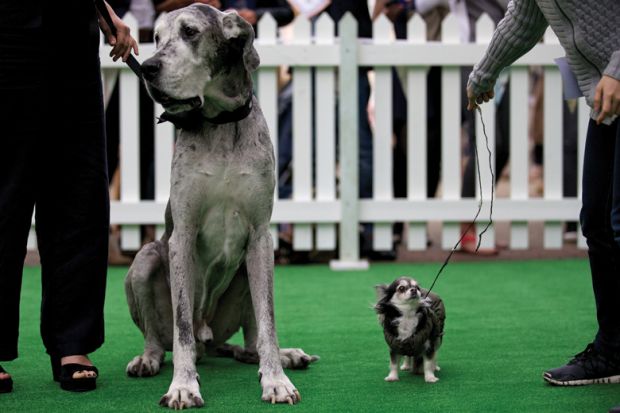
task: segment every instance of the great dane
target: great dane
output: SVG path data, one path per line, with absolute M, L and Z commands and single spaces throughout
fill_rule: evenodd
M 144 246 L 137 255 L 126 277 L 125 286 L 131 316 L 145 337 L 144 352 L 128 363 L 127 372 L 130 376 L 151 376 L 158 373 L 166 351 L 173 351 L 174 374 L 168 391 L 161 399 L 160 404 L 176 409 L 203 405 L 195 362 L 206 351 L 214 350 L 244 362 L 258 363 L 262 400 L 293 404 L 301 399 L 298 391 L 285 374 L 283 368 L 304 368 L 318 357 L 307 355 L 302 349 L 279 349 L 275 327 L 273 301 L 273 249 L 269 227 L 274 195 L 274 154 L 265 120 L 253 95 L 251 73 L 256 70 L 260 60 L 253 46 L 254 34 L 252 27 L 235 12 L 221 12 L 207 5 L 194 5 L 166 14 L 155 29 L 156 53 L 141 65 L 149 94 L 167 110 L 162 117 L 175 123 L 180 129 L 172 164 L 170 197 L 165 215 L 165 233 L 161 239 Z M 244 347 L 230 345 L 225 342 L 242 327 L 244 336 Z

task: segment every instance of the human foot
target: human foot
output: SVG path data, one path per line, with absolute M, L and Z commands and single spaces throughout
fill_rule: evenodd
M 12 391 L 13 387 L 13 381 L 10 375 L 0 366 L 0 393 L 7 393 Z
M 98 376 L 98 372 L 97 368 L 93 366 L 91 361 L 85 355 L 72 355 L 60 359 L 52 358 L 52 365 L 54 380 L 60 382 L 60 386 L 64 390 L 76 392 L 82 392 L 96 389 L 96 380 Z
M 61 358 L 61 366 L 73 364 L 88 367 L 93 367 L 92 363 L 87 356 L 81 355 L 74 355 Z M 73 373 L 72 377 L 73 379 L 96 378 L 97 374 L 94 370 L 90 369 L 85 369 L 83 370 L 77 370 Z

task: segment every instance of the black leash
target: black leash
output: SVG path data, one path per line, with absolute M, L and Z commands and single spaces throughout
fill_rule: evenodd
M 465 236 L 474 225 L 481 212 L 483 201 L 483 195 L 478 152 L 476 140 L 474 137 L 473 141 L 476 165 L 478 179 L 478 183 L 480 191 L 480 197 L 478 205 L 478 209 L 473 219 L 469 224 L 446 258 L 435 277 L 434 281 L 426 293 L 425 298 L 427 298 L 434 286 L 439 276 L 448 264 L 452 256 L 462 241 Z M 489 145 L 489 139 L 487 135 L 486 128 L 480 107 L 478 105 L 477 110 L 479 114 L 483 129 L 483 133 L 485 138 L 486 147 L 489 157 L 489 166 L 491 174 L 491 195 L 489 220 L 485 228 L 480 233 L 478 236 L 478 242 L 475 251 L 479 250 L 483 234 L 485 233 L 492 224 L 493 205 L 495 180 L 492 163 L 492 154 Z
M 117 34 L 117 30 L 114 24 L 107 8 L 103 0 L 94 0 L 95 5 L 101 15 L 110 29 L 113 35 L 116 36 Z M 141 65 L 134 56 L 130 54 L 126 62 L 125 62 L 129 67 L 136 75 L 142 81 Z

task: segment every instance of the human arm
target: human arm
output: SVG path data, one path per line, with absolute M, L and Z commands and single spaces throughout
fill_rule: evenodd
M 108 25 L 99 11 L 97 9 L 99 24 L 108 41 L 112 48 L 110 55 L 115 62 L 120 58 L 122 58 L 123 62 L 126 62 L 132 50 L 137 55 L 139 54 L 137 42 L 130 34 L 130 29 L 116 14 L 110 5 L 104 1 L 104 3 L 111 17 L 116 33 L 114 34 L 112 29 Z
M 494 96 L 493 89 L 496 79 L 503 68 L 507 67 L 532 48 L 542 36 L 548 25 L 545 18 L 534 0 L 511 0 L 504 18 L 498 25 L 483 58 L 476 65 L 470 75 L 467 87 L 468 103 L 468 110 L 474 110 L 482 101 L 486 102 Z

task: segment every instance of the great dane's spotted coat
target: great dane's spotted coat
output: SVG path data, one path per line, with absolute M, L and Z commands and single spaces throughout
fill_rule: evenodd
M 257 69 L 259 58 L 253 46 L 254 35 L 252 27 L 235 12 L 223 13 L 207 5 L 193 5 L 166 15 L 156 27 L 157 53 L 142 64 L 148 92 L 172 115 L 198 111 L 200 122 L 196 127 L 181 131 L 177 140 L 172 167 L 170 200 L 166 212 L 166 230 L 162 239 L 146 245 L 138 254 L 128 273 L 125 284 L 131 316 L 145 336 L 144 354 L 134 358 L 127 366 L 127 374 L 134 376 L 150 376 L 158 373 L 166 351 L 173 351 L 174 376 L 168 391 L 161 399 L 161 404 L 175 409 L 203 405 L 195 362 L 205 350 L 216 349 L 241 361 L 258 362 L 263 401 L 295 403 L 300 400 L 299 392 L 284 373 L 282 367 L 303 368 L 316 359 L 299 349 L 279 349 L 275 329 L 273 305 L 273 252 L 269 224 L 272 211 L 274 187 L 274 154 L 265 121 L 254 97 L 249 115 L 235 122 L 216 124 L 207 120 L 246 105 L 252 90 L 251 72 Z M 245 343 L 243 348 L 225 343 L 239 328 L 243 329 Z

